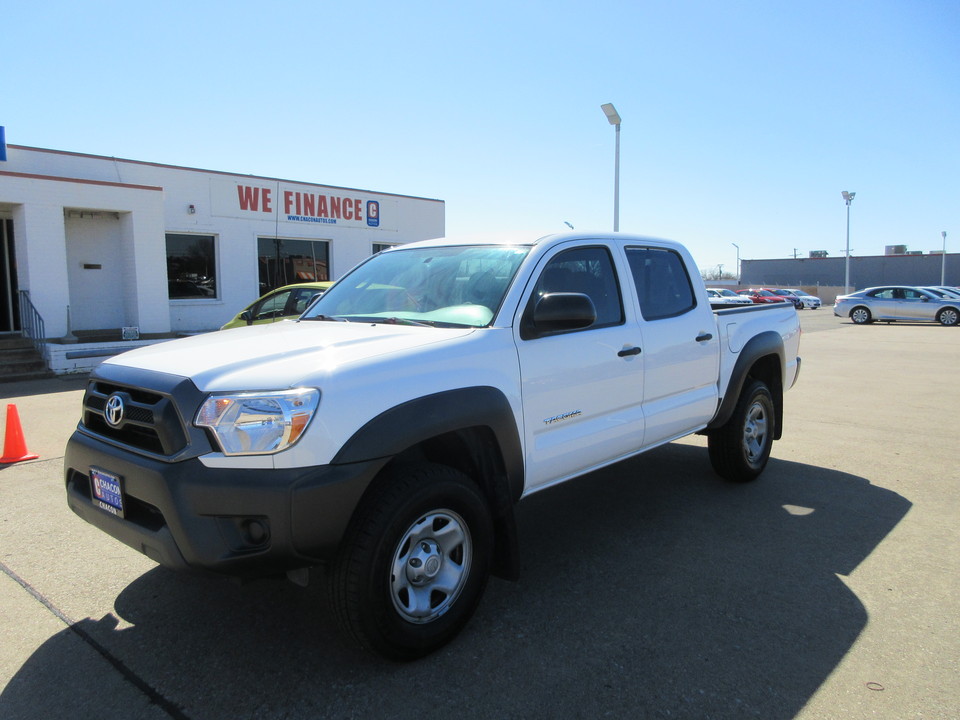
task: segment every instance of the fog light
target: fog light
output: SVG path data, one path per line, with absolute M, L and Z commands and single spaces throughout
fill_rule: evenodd
M 243 521 L 241 526 L 244 539 L 248 545 L 258 546 L 266 543 L 269 539 L 269 530 L 266 524 L 262 521 L 258 519 L 248 519 Z

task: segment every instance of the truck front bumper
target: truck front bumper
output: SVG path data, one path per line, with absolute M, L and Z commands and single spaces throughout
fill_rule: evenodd
M 68 506 L 81 518 L 161 564 L 174 569 L 204 570 L 237 577 L 269 575 L 330 560 L 364 491 L 384 461 L 375 461 L 310 468 L 237 470 L 208 468 L 195 458 L 177 462 L 163 462 L 117 447 L 77 430 L 68 442 L 65 458 L 65 477 Z M 95 501 L 90 478 L 93 467 L 119 479 L 122 490 L 123 516 L 102 509 Z

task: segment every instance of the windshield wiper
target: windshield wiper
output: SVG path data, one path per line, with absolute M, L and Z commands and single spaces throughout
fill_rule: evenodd
M 391 317 L 382 321 L 383 324 L 389 324 L 406 325 L 426 327 L 434 327 L 435 323 L 424 321 L 420 321 L 407 318 Z
M 321 315 L 309 316 L 311 317 L 300 318 L 301 320 L 320 321 L 324 321 L 345 322 L 345 319 L 337 317 L 320 314 Z

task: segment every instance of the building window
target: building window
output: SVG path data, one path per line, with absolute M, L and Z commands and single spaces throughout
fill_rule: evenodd
M 271 290 L 285 285 L 297 283 L 329 280 L 329 243 L 325 241 L 316 241 L 297 239 L 259 237 L 258 243 L 259 289 L 261 295 Z
M 209 235 L 175 234 L 166 234 L 166 250 L 169 299 L 217 298 L 215 237 Z
M 376 254 L 395 246 L 397 244 L 389 243 L 373 243 L 373 254 Z

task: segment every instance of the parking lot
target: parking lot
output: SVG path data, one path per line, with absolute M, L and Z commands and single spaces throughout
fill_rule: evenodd
M 83 379 L 60 379 L 0 387 L 0 398 L 17 406 L 28 448 L 40 459 L 0 467 L 0 715 L 4 718 L 496 718 L 888 718 L 956 719 L 960 717 L 960 542 L 956 416 L 960 403 L 960 329 L 927 324 L 856 326 L 825 309 L 801 312 L 803 367 L 797 386 L 786 395 L 785 429 L 764 475 L 754 484 L 731 486 L 712 474 L 703 437 L 688 438 L 523 500 L 518 515 L 523 564 L 519 583 L 492 580 L 473 622 L 449 647 L 419 662 L 401 666 L 359 653 L 335 633 L 320 571 L 307 589 L 279 580 L 242 584 L 173 574 L 79 520 L 66 506 L 62 484 L 62 451 L 79 415 Z

